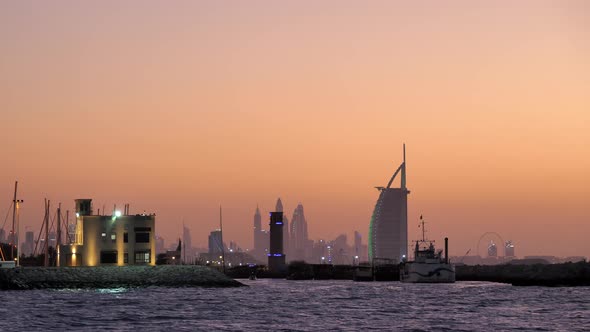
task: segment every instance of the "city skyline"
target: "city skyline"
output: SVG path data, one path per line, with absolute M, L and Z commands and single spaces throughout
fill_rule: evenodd
M 0 3 L 0 113 L 0 154 L 5 158 L 0 170 L 0 215 L 6 216 L 12 197 L 14 181 L 19 181 L 22 242 L 26 226 L 37 233 L 44 215 L 44 197 L 73 214 L 75 198 L 92 197 L 101 210 L 130 203 L 131 213 L 154 212 L 158 219 L 158 234 L 170 241 L 182 236 L 184 222 L 189 229 L 195 246 L 206 246 L 209 232 L 219 227 L 218 208 L 222 204 L 226 238 L 252 248 L 252 214 L 259 203 L 264 230 L 277 197 L 281 197 L 288 218 L 300 202 L 304 205 L 310 239 L 334 239 L 344 232 L 350 240 L 357 229 L 366 243 L 368 227 L 379 193 L 374 190 L 399 166 L 399 146 L 408 145 L 408 242 L 419 238 L 418 217 L 424 214 L 431 239 L 449 237 L 451 255 L 461 255 L 476 247 L 480 235 L 495 231 L 515 244 L 518 255 L 590 256 L 590 213 L 587 207 L 590 194 L 590 100 L 588 96 L 590 10 L 585 2 L 548 3 L 532 1 L 486 5 L 474 2 L 413 4 L 344 2 L 232 4 L 231 9 L 218 2 L 185 3 L 174 6 L 156 3 L 117 5 L 102 3 L 56 3 Z

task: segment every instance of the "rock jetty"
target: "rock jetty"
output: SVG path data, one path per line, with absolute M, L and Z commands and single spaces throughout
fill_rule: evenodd
M 217 271 L 203 266 L 185 265 L 163 265 L 161 266 L 120 266 L 82 267 L 52 267 L 48 268 L 40 267 L 24 267 L 9 269 L 0 269 L 0 290 L 56 289 L 142 287 L 154 286 L 173 287 L 238 287 L 244 285 L 232 279 Z
M 580 262 L 576 263 L 548 264 L 520 265 L 515 265 L 511 264 L 499 265 L 456 266 L 456 277 L 457 281 L 487 281 L 504 283 L 508 283 L 517 286 L 590 286 L 590 263 L 586 262 Z

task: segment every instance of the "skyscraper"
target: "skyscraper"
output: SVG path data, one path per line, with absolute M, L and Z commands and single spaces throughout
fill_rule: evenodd
M 407 196 L 409 192 L 406 187 L 406 177 L 405 144 L 403 150 L 403 162 L 396 170 L 386 187 L 376 187 L 380 192 L 371 220 L 369 230 L 369 259 L 387 259 L 394 260 L 398 262 L 407 256 Z M 401 171 L 401 181 L 400 188 L 391 188 L 392 183 L 396 177 Z
M 254 250 L 257 254 L 260 250 L 261 246 L 261 216 L 260 211 L 258 206 L 257 205 L 253 221 L 253 234 Z
M 209 254 L 221 254 L 224 250 L 224 245 L 222 242 L 222 235 L 221 230 L 215 230 L 210 233 L 208 240 Z
M 192 262 L 194 259 L 195 254 L 193 251 L 191 234 L 190 233 L 190 229 L 186 227 L 183 222 L 183 229 L 182 246 L 181 250 L 182 254 L 182 259 L 184 263 Z
M 291 255 L 293 256 L 292 260 L 304 260 L 307 258 L 308 246 L 308 234 L 307 223 L 304 215 L 304 211 L 303 207 L 300 202 L 297 207 L 294 211 L 293 216 L 291 222 L 290 235 Z
M 269 269 L 273 272 L 280 272 L 284 270 L 286 261 L 285 256 L 283 249 L 283 211 L 270 212 L 270 246 L 268 256 L 268 265 Z M 277 208 L 280 208 L 282 211 L 282 206 L 280 198 L 277 203 Z
M 34 233 L 31 231 L 26 231 L 25 236 L 25 241 L 21 247 L 22 256 L 23 255 L 28 256 L 33 254 L 34 248 Z
M 287 217 L 284 213 L 283 216 L 283 249 L 286 256 L 286 257 L 290 257 L 290 251 L 289 230 L 289 221 Z
M 512 241 L 507 241 L 505 244 L 505 256 L 508 257 L 515 257 L 515 247 Z

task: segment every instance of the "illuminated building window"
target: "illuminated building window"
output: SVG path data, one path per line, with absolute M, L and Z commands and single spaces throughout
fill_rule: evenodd
M 101 237 L 104 243 L 105 240 L 106 242 L 106 234 L 104 231 L 102 234 L 101 232 Z
M 100 256 L 100 263 L 103 264 L 116 264 L 117 262 L 117 251 L 101 251 Z
M 111 233 L 111 240 L 114 244 L 116 241 L 116 235 L 115 233 Z
M 136 251 L 135 254 L 135 263 L 138 264 L 146 263 L 150 263 L 150 251 Z
M 124 243 L 128 243 L 128 234 L 126 231 L 124 234 Z
M 135 235 L 135 242 L 138 243 L 149 243 L 150 241 L 150 233 L 148 232 L 136 232 Z

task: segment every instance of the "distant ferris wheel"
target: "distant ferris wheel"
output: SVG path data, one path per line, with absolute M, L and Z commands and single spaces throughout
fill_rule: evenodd
M 477 246 L 477 254 L 481 257 L 498 257 L 500 253 L 499 253 L 498 249 L 501 248 L 502 250 L 502 257 L 506 255 L 505 250 L 505 246 L 503 238 L 499 234 L 495 232 L 487 232 L 480 236 Z M 485 255 L 482 255 L 482 250 L 484 250 Z

